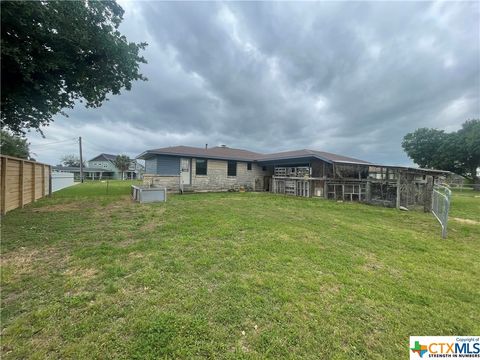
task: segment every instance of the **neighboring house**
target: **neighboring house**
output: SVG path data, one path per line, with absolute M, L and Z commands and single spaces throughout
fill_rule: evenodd
M 118 179 L 122 179 L 122 173 L 115 165 L 115 160 L 118 155 L 106 154 L 102 153 L 88 161 L 88 167 L 95 169 L 100 169 L 103 171 L 97 174 L 97 179 L 100 175 L 100 178 Z M 124 172 L 124 179 L 141 179 L 143 175 L 144 171 L 144 166 L 135 159 L 132 159 L 128 170 Z
M 84 179 L 98 180 L 101 179 L 121 179 L 123 173 L 115 166 L 114 162 L 117 155 L 105 154 L 101 154 L 87 162 L 87 166 L 83 167 Z M 133 159 L 128 170 L 124 172 L 124 179 L 141 179 L 144 172 L 144 166 L 135 159 Z M 80 167 L 54 166 L 52 170 L 60 172 L 66 172 L 73 173 L 76 180 L 80 180 Z
M 109 178 L 110 172 L 104 169 L 98 168 L 84 167 L 83 169 L 84 179 L 89 179 L 93 180 L 105 178 Z M 51 167 L 53 171 L 64 173 L 74 173 L 74 179 L 78 181 L 80 180 L 80 167 L 74 167 L 62 166 L 58 165 L 58 166 Z
M 145 151 L 136 158 L 145 159 L 145 168 L 144 183 L 165 187 L 171 191 L 224 191 L 244 188 L 248 190 L 263 191 L 308 197 L 320 197 L 339 200 L 362 201 L 385 206 L 412 207 L 418 205 L 430 207 L 429 197 L 435 180 L 449 172 L 435 170 L 376 164 L 345 156 L 314 150 L 300 150 L 269 154 L 262 154 L 245 150 L 229 148 L 223 145 L 219 147 L 201 148 L 182 146 L 169 147 Z

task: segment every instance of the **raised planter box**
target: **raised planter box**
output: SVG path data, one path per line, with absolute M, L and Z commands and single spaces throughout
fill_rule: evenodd
M 167 198 L 167 188 L 157 187 L 138 186 L 132 185 L 131 190 L 132 199 L 138 202 L 143 203 L 162 202 L 166 202 Z

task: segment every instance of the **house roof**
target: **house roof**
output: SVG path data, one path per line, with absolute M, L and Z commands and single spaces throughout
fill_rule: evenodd
M 380 166 L 392 168 L 402 169 L 407 170 L 411 170 L 419 172 L 429 173 L 446 174 L 451 174 L 451 171 L 433 169 L 425 168 L 419 168 L 403 166 L 377 165 L 373 165 L 376 166 Z
M 282 152 L 277 153 L 265 154 L 255 159 L 260 162 L 268 162 L 281 160 L 307 158 L 316 158 L 330 163 L 335 162 L 339 162 L 361 164 L 369 165 L 370 163 L 366 161 L 354 158 L 344 156 L 327 152 L 305 149 L 301 149 L 303 150 L 298 150 Z
M 201 148 L 185 146 L 174 146 L 172 147 L 168 147 L 150 150 L 148 150 L 137 156 L 137 158 L 144 159 L 156 154 L 161 155 L 186 156 L 207 158 L 212 159 L 232 160 L 249 161 L 255 161 L 261 154 L 246 150 L 230 148 L 225 146 L 220 146 L 209 148 Z
M 278 164 L 282 161 L 302 160 L 316 158 L 329 163 L 344 164 L 353 164 L 404 169 L 407 170 L 414 170 L 423 172 L 446 173 L 450 173 L 447 171 L 399 166 L 394 165 L 376 164 L 363 160 L 327 152 L 307 149 L 265 154 L 258 153 L 246 150 L 230 148 L 225 146 L 214 147 L 209 149 L 195 147 L 183 146 L 174 146 L 145 151 L 136 158 L 147 159 L 153 155 L 169 155 L 174 156 L 197 157 L 213 159 L 248 161 L 254 161 L 265 164 Z
M 109 161 L 115 161 L 117 155 L 101 153 L 95 157 L 89 160 L 90 161 L 106 160 Z
M 109 161 L 113 163 L 114 163 L 118 155 L 108 154 L 102 153 L 98 155 L 90 160 L 89 161 Z M 136 159 L 130 159 L 131 163 L 135 162 L 137 163 L 136 166 L 143 168 L 144 166 L 136 161 Z
M 263 154 L 241 149 L 230 148 L 225 146 L 219 146 L 211 148 L 203 148 L 184 146 L 172 146 L 163 148 L 148 150 L 136 157 L 144 160 L 154 154 L 164 155 L 202 157 L 216 159 L 232 160 L 255 161 L 262 162 L 300 158 L 317 158 L 329 162 L 350 162 L 362 164 L 371 164 L 366 161 L 348 157 L 331 153 L 306 149 L 267 154 Z

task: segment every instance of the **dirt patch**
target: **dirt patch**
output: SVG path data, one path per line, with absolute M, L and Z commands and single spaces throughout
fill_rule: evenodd
M 159 224 L 157 221 L 150 221 L 146 223 L 141 227 L 141 231 L 148 232 L 150 232 L 154 231 Z
M 10 266 L 15 267 L 16 272 L 22 272 L 26 269 L 30 268 L 32 263 L 38 259 L 39 255 L 39 250 L 28 250 L 25 248 L 21 248 L 17 251 L 4 254 L 1 258 L 2 266 Z
M 99 204 L 95 207 L 95 215 L 103 219 L 112 218 L 127 219 L 131 217 L 132 212 L 134 212 L 135 203 L 128 197 L 124 197 L 117 201 L 106 204 L 105 205 Z
M 108 214 L 116 212 L 120 210 L 128 209 L 135 205 L 135 203 L 131 201 L 130 197 L 128 195 L 120 198 L 116 201 L 102 206 L 102 204 L 98 201 L 93 200 L 88 202 L 84 201 L 74 200 L 67 202 L 48 205 L 32 208 L 32 212 L 46 212 L 69 211 L 84 211 L 85 209 L 89 209 L 100 210 L 103 215 L 106 213 Z
M 146 221 L 141 227 L 140 230 L 144 232 L 153 232 L 156 228 L 164 223 L 162 216 L 163 214 L 166 210 L 165 208 L 158 208 L 152 213 L 151 218 Z
M 145 258 L 145 254 L 142 252 L 130 252 L 129 255 L 130 258 L 135 259 L 140 259 Z
M 14 293 L 5 294 L 4 292 L 2 295 L 2 300 L 3 306 L 14 302 L 21 298 L 21 297 L 23 293 L 24 292 L 20 293 L 12 292 Z
M 465 224 L 474 225 L 480 225 L 480 222 L 478 221 L 473 220 L 469 219 L 466 219 L 453 217 L 451 219 L 455 221 L 460 222 Z
M 96 276 L 98 272 L 96 269 L 90 268 L 73 267 L 68 269 L 63 273 L 67 276 L 85 279 L 90 279 Z
M 369 272 L 373 271 L 377 271 L 383 269 L 383 265 L 377 258 L 374 254 L 369 253 L 365 255 L 365 264 L 363 264 L 362 269 L 365 271 L 369 271 Z
M 127 196 L 122 196 L 118 201 L 112 202 L 106 205 L 107 206 L 99 207 L 100 209 L 101 207 L 102 212 L 110 213 L 131 208 L 135 206 L 137 204 L 129 197 L 131 196 L 125 195 Z
M 44 206 L 36 208 L 32 208 L 32 212 L 47 212 L 68 211 L 77 211 L 84 210 L 86 205 L 82 202 L 70 202 L 68 203 L 63 203 L 51 205 Z
M 129 222 L 136 213 L 135 204 L 128 196 L 120 198 L 120 200 L 103 205 L 101 204 L 95 204 L 94 209 L 94 216 L 97 220 L 96 223 L 96 227 L 102 229 L 106 226 L 110 226 L 113 220 L 119 221 L 117 224 Z
M 20 276 L 37 270 L 35 265 L 39 264 L 46 265 L 44 264 L 54 263 L 55 267 L 61 266 L 69 260 L 69 256 L 61 253 L 57 248 L 49 247 L 38 249 L 30 249 L 22 247 L 17 250 L 3 254 L 0 259 L 3 267 L 13 267 L 15 276 Z M 45 266 L 41 267 L 45 270 L 49 268 Z
M 125 248 L 130 246 L 142 240 L 140 239 L 136 239 L 131 237 L 131 236 L 126 236 L 128 237 L 124 240 L 115 243 L 115 246 L 121 248 Z M 130 235 L 130 233 L 128 234 Z
M 338 295 L 336 294 L 340 293 L 341 288 L 340 284 L 334 283 L 326 283 L 328 284 L 323 284 L 320 288 L 320 293 L 325 294 L 334 295 Z

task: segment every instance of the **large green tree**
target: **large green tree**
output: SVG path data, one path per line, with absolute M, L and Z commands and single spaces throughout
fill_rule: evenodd
M 29 159 L 30 155 L 29 144 L 25 138 L 12 134 L 4 130 L 0 130 L 0 146 L 1 154 L 20 158 Z
M 464 176 L 478 183 L 477 170 L 480 166 L 480 120 L 468 120 L 463 124 L 461 129 L 456 132 L 447 133 L 441 130 L 424 128 L 418 129 L 412 133 L 408 133 L 403 139 L 402 146 L 410 158 L 421 167 L 438 169 L 451 171 Z
M 123 18 L 124 10 L 114 1 L 78 1 L 1 1 L 1 124 L 17 134 L 31 128 L 39 130 L 50 123 L 54 115 L 59 113 L 66 115 L 62 109 L 73 108 L 76 102 L 84 102 L 87 107 L 99 107 L 109 94 L 119 94 L 122 88 L 130 90 L 134 80 L 147 80 L 139 72 L 140 63 L 147 63 L 139 53 L 147 44 L 128 42 L 118 29 Z
M 415 132 L 405 135 L 402 144 L 403 148 L 414 162 L 421 167 L 428 168 L 438 168 L 442 167 L 444 154 L 443 149 L 443 144 L 446 142 L 449 135 L 442 130 L 423 128 L 419 128 Z
M 61 162 L 63 166 L 70 167 L 80 167 L 80 159 L 78 156 L 71 154 L 67 154 L 69 155 L 65 155 L 61 158 Z M 85 168 L 85 161 L 83 161 L 83 165 Z
M 476 176 L 477 170 L 480 166 L 480 120 L 469 120 L 463 124 L 461 129 L 457 133 L 457 143 L 456 147 L 459 151 L 459 162 L 464 175 L 475 181 L 478 184 L 480 179 Z

